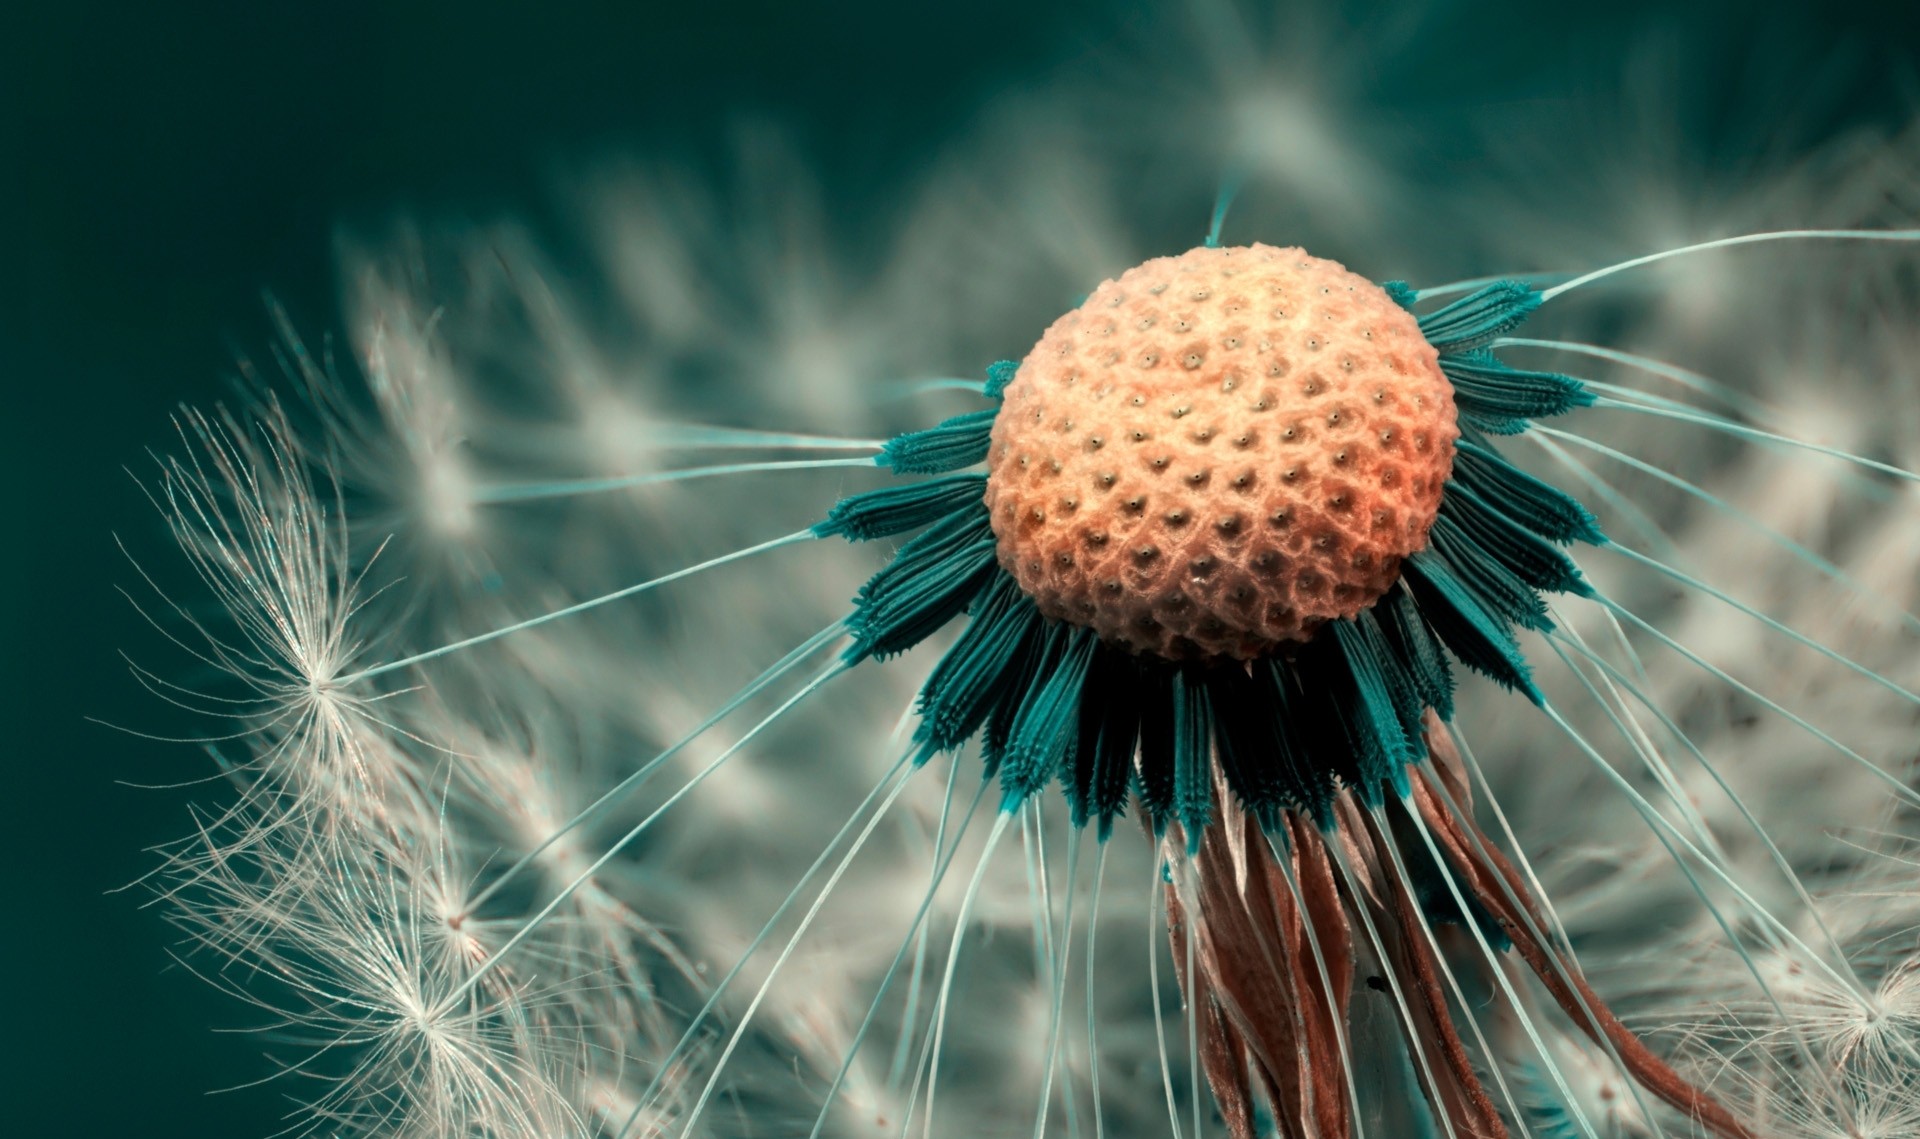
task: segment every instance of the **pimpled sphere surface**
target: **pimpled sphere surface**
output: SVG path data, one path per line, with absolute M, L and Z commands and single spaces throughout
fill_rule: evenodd
M 1371 605 L 1393 584 L 1402 558 L 1425 547 L 1452 464 L 1457 429 L 1451 389 L 1413 317 L 1377 286 L 1337 264 L 1291 248 L 1208 248 L 1146 262 L 1103 284 L 1078 308 L 1057 320 L 1020 365 L 993 426 L 987 497 L 1001 563 L 1047 616 L 1090 627 L 1107 643 L 1170 659 L 1258 657 Z

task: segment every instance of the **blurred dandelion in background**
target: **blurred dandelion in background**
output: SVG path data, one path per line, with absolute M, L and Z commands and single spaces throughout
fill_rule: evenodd
M 1413 58 L 1455 49 L 1442 18 L 1405 5 L 1361 21 L 1328 6 L 1277 16 L 1197 2 L 1128 51 L 1082 60 L 1014 90 L 857 235 L 823 223 L 803 148 L 765 124 L 742 127 L 728 177 L 642 162 L 581 170 L 560 194 L 588 256 L 517 224 L 414 221 L 342 241 L 347 335 L 310 337 L 277 311 L 282 340 L 244 367 L 248 405 L 180 416 L 180 445 L 148 484 L 210 606 L 154 584 L 134 600 L 187 664 L 134 666 L 154 695 L 199 712 L 223 788 L 148 880 L 183 933 L 183 964 L 256 1008 L 296 1134 L 481 1136 L 1016 1135 L 1899 1137 L 1920 1126 L 1920 890 L 1915 889 L 1920 520 L 1919 136 L 1893 126 L 1797 137 L 1791 123 L 1712 178 L 1673 122 L 1685 94 L 1660 86 L 1686 45 L 1653 41 L 1588 92 L 1561 76 L 1538 104 L 1503 89 L 1448 101 L 1391 78 Z

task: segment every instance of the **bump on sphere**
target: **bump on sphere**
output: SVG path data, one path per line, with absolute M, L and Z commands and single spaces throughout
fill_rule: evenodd
M 1089 627 L 1108 643 L 1170 659 L 1259 657 L 1371 605 L 1394 583 L 1402 559 L 1426 546 L 1458 437 L 1452 392 L 1414 318 L 1377 286 L 1331 261 L 1259 244 L 1240 248 L 1204 248 L 1146 262 L 1111 280 L 1051 326 L 1018 368 L 993 427 L 986 497 L 1001 563 L 1046 616 Z

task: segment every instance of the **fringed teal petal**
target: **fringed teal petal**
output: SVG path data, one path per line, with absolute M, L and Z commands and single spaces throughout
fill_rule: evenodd
M 1454 680 L 1441 645 L 1404 584 L 1397 583 L 1371 612 L 1387 642 L 1388 650 L 1405 669 L 1421 704 L 1432 709 L 1445 721 L 1453 718 Z
M 1457 525 L 1482 555 L 1505 567 L 1531 590 L 1588 596 L 1592 593 L 1575 563 L 1565 552 L 1519 522 L 1467 487 L 1451 483 L 1446 490 L 1439 514 Z
M 1462 438 L 1457 444 L 1452 482 L 1469 489 L 1488 501 L 1500 503 L 1501 511 L 1535 533 L 1559 543 L 1577 541 L 1598 545 L 1605 540 L 1595 517 L 1581 503 L 1559 489 L 1520 470 L 1490 448 Z
M 889 564 L 871 578 L 856 597 L 849 627 L 855 640 L 845 655 L 850 664 L 870 656 L 883 658 L 904 652 L 965 611 L 996 571 L 995 542 L 984 503 L 975 509 L 955 512 L 904 545 Z
M 1354 786 L 1361 782 L 1356 746 L 1345 724 L 1350 697 L 1342 690 L 1346 683 L 1346 669 L 1342 652 L 1330 632 L 1324 630 L 1322 635 L 1302 646 L 1283 668 L 1288 685 L 1289 725 L 1299 742 L 1300 751 L 1339 786 Z M 1315 821 L 1325 829 L 1334 826 L 1331 795 L 1322 809 L 1315 813 Z
M 1515 369 L 1503 363 L 1487 351 L 1443 352 L 1438 363 L 1454 389 L 1456 406 L 1464 422 L 1495 435 L 1512 435 L 1524 430 L 1528 420 L 1558 415 L 1593 404 L 1595 397 L 1579 380 L 1562 374 Z
M 1021 657 L 1035 651 L 1044 631 L 1044 618 L 1010 575 L 997 573 L 972 607 L 968 626 L 936 666 L 921 690 L 918 706 L 921 719 L 916 738 L 942 752 L 955 752 L 984 725 L 993 709 L 1004 700 L 1021 670 Z
M 1307 812 L 1322 826 L 1331 826 L 1333 802 L 1341 780 L 1351 774 L 1345 756 L 1332 761 L 1324 751 L 1317 750 L 1309 726 L 1317 705 L 1317 696 L 1308 679 L 1295 665 L 1280 659 L 1271 659 L 1255 666 L 1253 674 L 1270 716 L 1277 748 L 1275 755 L 1287 776 L 1293 806 Z
M 1473 589 L 1461 580 L 1441 557 L 1430 550 L 1413 555 L 1402 563 L 1403 578 L 1435 633 L 1453 655 L 1464 664 L 1540 705 L 1542 698 L 1532 682 L 1528 666 L 1510 630 L 1514 619 L 1493 613 Z
M 1488 286 L 1417 319 L 1426 342 L 1443 354 L 1462 353 L 1483 347 L 1494 339 L 1519 326 L 1541 304 L 1541 294 L 1523 282 L 1503 281 Z
M 999 409 L 989 408 L 952 417 L 934 427 L 897 436 L 887 442 L 877 461 L 899 474 L 942 474 L 983 462 L 987 459 L 992 423 Z
M 820 538 L 841 537 L 858 543 L 932 526 L 946 516 L 983 501 L 987 476 L 982 473 L 958 475 L 882 488 L 849 496 L 835 505 L 824 520 L 813 527 L 814 534 Z
M 1174 794 L 1172 809 L 1186 835 L 1190 855 L 1198 852 L 1205 827 L 1211 822 L 1213 797 L 1212 752 L 1212 721 L 1204 684 L 1195 669 L 1183 668 L 1176 671 L 1172 688 Z
M 1424 753 L 1424 718 L 1428 705 L 1424 700 L 1410 664 L 1394 649 L 1374 611 L 1361 611 L 1351 621 L 1359 636 L 1358 648 L 1362 649 L 1386 686 L 1403 738 L 1403 752 L 1408 762 L 1417 761 Z
M 1081 700 L 1079 734 L 1070 778 L 1066 782 L 1073 822 L 1078 827 L 1097 820 L 1099 837 L 1103 842 L 1111 833 L 1113 820 L 1122 814 L 1133 779 L 1135 753 L 1140 734 L 1143 682 L 1140 668 L 1126 653 L 1103 647 L 1096 649 Z
M 1297 805 L 1308 797 L 1307 787 L 1295 777 L 1294 762 L 1279 731 L 1289 714 L 1279 689 L 1264 690 L 1272 669 L 1264 663 L 1254 666 L 1261 679 L 1236 664 L 1213 669 L 1207 679 L 1217 752 L 1227 785 L 1242 806 L 1264 820 L 1274 820 L 1281 809 Z
M 1465 586 L 1472 590 L 1483 607 L 1507 625 L 1517 625 L 1543 632 L 1554 629 L 1544 599 L 1506 565 L 1466 535 L 1452 518 L 1442 515 L 1433 525 L 1427 555 L 1445 564 Z
M 1458 423 L 1463 430 L 1470 430 L 1483 435 L 1499 437 L 1510 437 L 1524 434 L 1532 424 L 1529 419 L 1494 416 L 1478 413 L 1465 406 L 1460 406 L 1457 410 Z
M 981 750 L 986 772 L 990 776 L 998 773 L 1012 739 L 1018 716 L 1034 691 L 1053 670 L 1064 646 L 1057 627 L 1043 618 L 1031 628 L 1022 643 L 1022 650 L 1011 660 L 1011 666 L 1000 678 L 1001 684 L 986 719 L 982 733 Z
M 1071 762 L 1075 748 L 1078 713 L 1098 639 L 1088 629 L 1056 624 L 1048 630 L 1049 645 L 1045 655 L 1051 666 L 1037 678 L 1038 684 L 1024 695 L 1013 720 L 998 772 L 1004 795 L 1003 809 L 1013 810 L 1046 787 L 1064 764 Z
M 1157 837 L 1164 834 L 1167 823 L 1174 815 L 1176 796 L 1176 725 L 1173 711 L 1176 671 L 1173 667 L 1144 667 L 1137 765 L 1135 769 L 1135 790 L 1153 833 Z
M 1398 793 L 1406 793 L 1405 766 L 1417 757 L 1417 725 L 1421 709 L 1414 703 L 1412 686 L 1383 652 L 1385 645 L 1376 625 L 1356 619 L 1330 622 L 1330 638 L 1345 672 L 1341 717 L 1353 747 L 1358 778 L 1353 789 L 1368 806 L 1382 803 L 1382 788 L 1390 786 Z

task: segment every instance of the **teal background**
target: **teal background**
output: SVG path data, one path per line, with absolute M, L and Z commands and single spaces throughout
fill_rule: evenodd
M 540 220 L 553 167 L 610 153 L 721 168 L 728 123 L 751 111 L 793 130 L 825 188 L 831 224 L 854 220 L 1013 83 L 1140 33 L 1148 24 L 1135 5 L 970 0 L 966 4 L 668 4 L 12 3 L 0 7 L 0 423 L 6 514 L 0 544 L 0 833 L 9 873 L 0 883 L 0 974 L 10 989 L 0 1073 L 0 1133 L 15 1135 L 263 1136 L 282 1127 L 276 1086 L 206 1094 L 266 1074 L 256 1039 L 208 1031 L 255 1019 L 169 961 L 170 930 L 136 890 L 112 895 L 153 865 L 143 848 L 183 834 L 192 791 L 130 788 L 205 777 L 207 762 L 194 747 L 151 742 L 88 720 L 91 716 L 161 736 L 205 731 L 138 687 L 116 654 L 156 645 L 115 587 L 138 583 L 112 536 L 166 564 L 166 538 L 127 470 L 151 470 L 145 447 L 168 448 L 171 410 L 227 397 L 235 351 L 257 352 L 270 341 L 260 293 L 270 288 L 306 330 L 336 323 L 330 242 L 337 224 L 376 224 L 410 207 L 428 216 L 504 209 Z M 1704 152 L 1749 109 L 1721 92 L 1754 43 L 1777 37 L 1840 56 L 1867 77 L 1814 125 L 1903 118 L 1914 110 L 1912 72 L 1896 64 L 1920 44 L 1920 17 L 1906 4 L 1462 5 L 1422 66 L 1387 78 L 1399 91 L 1431 89 L 1434 100 L 1555 99 L 1554 76 L 1614 53 L 1651 26 L 1677 29 L 1697 66 L 1693 130 Z

